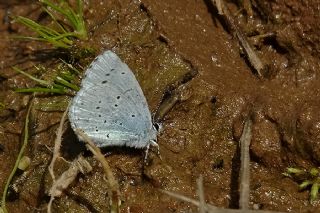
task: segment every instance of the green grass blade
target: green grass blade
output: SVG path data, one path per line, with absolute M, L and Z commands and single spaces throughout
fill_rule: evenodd
M 22 93 L 31 93 L 35 92 L 50 93 L 60 94 L 64 94 L 67 92 L 63 89 L 59 88 L 47 88 L 36 87 L 32 88 L 18 88 L 14 90 L 14 91 Z
M 316 200 L 316 199 L 318 195 L 320 184 L 318 183 L 314 183 L 311 188 L 310 196 L 310 200 L 311 202 L 315 200 Z
M 34 105 L 34 109 L 46 112 L 55 112 L 59 111 L 64 112 L 66 109 L 70 101 L 70 97 L 66 96 L 49 96 L 47 97 L 35 98 Z
M 83 9 L 82 11 L 83 5 L 82 0 L 77 0 L 82 2 L 80 4 L 78 1 L 78 6 L 82 6 L 81 9 L 77 8 L 79 13 L 75 13 L 73 9 L 64 1 L 60 1 L 60 6 L 59 6 L 48 0 L 41 0 L 40 2 L 56 11 L 57 12 L 65 16 L 71 26 L 72 26 L 76 33 L 76 37 L 80 38 L 81 39 L 86 39 L 87 37 L 87 33 L 84 20 L 83 17 Z
M 83 16 L 83 0 L 76 0 L 77 7 L 74 11 L 68 1 L 59 1 L 59 5 L 49 0 L 39 0 L 43 5 L 43 10 L 50 16 L 54 23 L 58 27 L 56 31 L 54 28 L 39 24 L 32 20 L 21 16 L 14 17 L 16 22 L 20 23 L 36 33 L 38 35 L 34 37 L 30 36 L 20 37 L 21 38 L 47 42 L 51 44 L 55 47 L 67 49 L 71 48 L 73 44 L 72 38 L 87 39 L 87 32 L 85 22 Z M 61 22 L 55 13 L 59 13 L 63 16 Z M 69 31 L 65 24 L 73 29 Z M 66 20 L 67 23 L 64 23 L 63 20 Z
M 36 41 L 47 41 L 43 38 L 33 37 L 27 36 L 13 35 L 15 36 L 11 36 L 11 38 L 16 39 L 33 40 Z
M 57 82 L 61 84 L 66 87 L 68 87 L 76 91 L 79 91 L 79 87 L 67 81 L 59 76 L 57 76 L 55 80 Z
M 60 59 L 64 64 L 68 66 L 68 68 L 75 72 L 76 74 L 80 74 L 80 71 L 74 67 L 73 66 L 62 59 L 60 57 Z
M 313 182 L 308 180 L 306 180 L 302 182 L 299 186 L 300 190 L 302 190 L 309 186 L 310 184 L 311 186 Z
M 67 38 L 70 37 L 76 37 L 77 34 L 73 32 L 67 32 L 67 33 L 56 35 L 58 36 L 53 37 L 55 41 L 56 40 L 66 39 L 65 43 L 66 41 L 66 43 L 70 43 L 70 46 L 73 42 L 69 39 Z
M 21 74 L 22 74 L 31 79 L 35 81 L 36 82 L 37 82 L 41 85 L 49 87 L 53 86 L 48 82 L 40 79 L 39 79 L 27 73 L 16 67 L 12 67 L 13 69 Z
M 76 12 L 80 15 L 83 15 L 83 1 L 81 0 L 77 0 L 77 7 L 78 11 Z
M 290 174 L 294 174 L 297 175 L 301 174 L 305 172 L 304 170 L 292 167 L 288 167 L 286 173 Z
M 18 22 L 24 25 L 29 28 L 37 34 L 39 38 L 35 37 L 31 38 L 33 40 L 37 40 L 46 41 L 57 47 L 68 48 L 72 45 L 72 41 L 68 38 L 69 34 L 62 34 L 49 27 L 44 26 L 37 23 L 30 19 L 20 16 L 18 16 L 14 19 Z M 30 40 L 30 37 L 23 37 L 25 38 L 29 38 Z
M 24 135 L 23 142 L 18 155 L 14 166 L 6 182 L 3 193 L 1 203 L 1 207 L 3 211 L 3 212 L 7 212 L 6 205 L 6 198 L 9 186 L 15 174 L 18 167 L 20 161 L 24 153 L 26 147 L 28 143 L 29 133 L 29 119 L 32 106 L 33 105 L 32 102 L 31 102 L 28 108 L 28 109 L 25 121 L 24 130 Z
M 54 10 L 60 13 L 65 16 L 69 15 L 68 14 L 68 12 L 67 12 L 69 8 L 69 6 L 65 4 L 65 2 L 60 1 L 60 4 L 64 4 L 62 5 L 66 7 L 64 8 L 59 6 L 48 0 L 40 0 L 40 2 L 47 6 L 51 7 Z
M 54 15 L 45 7 L 42 7 L 42 8 L 51 18 L 60 29 L 63 33 L 67 33 L 67 32 L 64 28 L 58 21 Z
M 37 33 L 41 36 L 46 36 L 48 35 L 52 36 L 59 35 L 59 33 L 51 28 L 39 24 L 30 19 L 21 16 L 17 16 L 16 18 L 15 16 L 15 20 L 20 23 L 28 27 Z
M 72 73 L 66 72 L 62 72 L 59 74 L 59 78 L 60 77 L 65 80 L 70 82 L 70 81 L 74 80 L 74 75 L 70 74 Z
M 311 168 L 310 172 L 309 172 L 311 176 L 316 177 L 319 175 L 319 170 L 316 168 Z

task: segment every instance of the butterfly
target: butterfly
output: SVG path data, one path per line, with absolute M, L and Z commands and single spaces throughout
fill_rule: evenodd
M 81 83 L 81 88 L 73 99 L 68 113 L 71 126 L 74 130 L 81 129 L 98 147 L 119 146 L 125 146 L 137 148 L 147 148 L 148 151 L 150 145 L 154 145 L 158 147 L 157 140 L 157 130 L 153 124 L 151 114 L 146 99 L 140 86 L 133 73 L 127 65 L 114 53 L 108 50 L 96 57 L 85 72 L 85 76 Z

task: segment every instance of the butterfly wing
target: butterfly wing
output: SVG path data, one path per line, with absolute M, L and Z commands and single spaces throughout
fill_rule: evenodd
M 127 65 L 121 61 L 117 55 L 110 51 L 106 51 L 95 59 L 89 67 L 82 82 L 82 87 L 74 98 L 69 111 L 69 117 L 71 125 L 74 129 L 80 128 L 100 147 L 113 145 L 120 146 L 124 145 L 134 147 L 144 147 L 149 144 L 149 135 L 152 130 L 152 124 L 151 115 L 146 100 L 140 87 L 134 75 Z

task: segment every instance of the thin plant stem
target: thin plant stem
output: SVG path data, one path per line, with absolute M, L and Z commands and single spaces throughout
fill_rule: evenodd
M 29 135 L 29 120 L 30 114 L 33 104 L 33 100 L 32 100 L 29 105 L 25 121 L 24 130 L 24 136 L 22 145 L 18 155 L 14 166 L 8 178 L 5 186 L 4 189 L 2 197 L 1 204 L 2 211 L 6 213 L 8 212 L 6 208 L 6 198 L 9 186 L 15 174 L 18 167 L 20 161 L 24 153 L 26 147 L 27 147 Z

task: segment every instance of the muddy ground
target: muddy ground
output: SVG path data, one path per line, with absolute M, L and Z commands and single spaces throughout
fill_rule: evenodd
M 165 98 L 174 96 L 178 91 L 180 99 L 165 115 L 162 121 L 163 126 L 158 138 L 162 160 L 152 151 L 146 164 L 143 160 L 144 151 L 127 148 L 107 148 L 103 150 L 120 186 L 122 212 L 197 212 L 197 207 L 162 194 L 158 189 L 168 190 L 196 199 L 196 179 L 203 175 L 206 202 L 219 207 L 239 208 L 238 180 L 240 162 L 238 144 L 244 121 L 249 117 L 253 120 L 252 139 L 250 148 L 251 160 L 251 183 L 250 206 L 259 209 L 289 212 L 316 212 L 320 207 L 319 199 L 310 205 L 308 191 L 299 191 L 297 182 L 281 174 L 290 166 L 306 168 L 317 167 L 320 162 L 320 82 L 319 78 L 320 30 L 320 3 L 316 0 L 294 0 L 252 1 L 253 13 L 239 1 L 228 1 L 227 5 L 241 28 L 268 69 L 268 77 L 259 77 L 244 55 L 237 40 L 218 14 L 216 9 L 209 0 L 161 1 L 142 0 L 138 1 L 93 1 L 85 2 L 85 18 L 90 32 L 89 39 L 78 44 L 96 49 L 96 54 L 78 62 L 86 67 L 95 56 L 107 49 L 113 50 L 126 62 L 136 75 L 148 101 L 151 111 L 155 113 Z M 42 64 L 50 69 L 57 61 L 56 55 L 50 55 L 47 50 L 51 47 L 42 43 L 20 41 L 9 39 L 12 35 L 29 33 L 24 27 L 15 23 L 10 24 L 5 20 L 7 9 L 14 15 L 23 15 L 39 21 L 44 21 L 38 5 L 31 1 L 26 3 L 19 1 L 10 4 L 1 2 L 0 18 L 4 20 L 0 26 L 1 51 L 0 56 L 0 100 L 3 105 L 0 114 L 0 185 L 2 189 L 15 161 L 22 139 L 23 128 L 28 104 L 32 98 L 38 103 L 62 103 L 59 108 L 49 109 L 41 107 L 32 110 L 31 133 L 26 153 L 32 160 L 24 181 L 18 185 L 17 195 L 6 203 L 10 212 L 44 212 L 49 199 L 47 192 L 51 183 L 47 168 L 50 162 L 57 128 L 67 102 L 72 96 L 18 94 L 11 89 L 35 86 L 31 80 L 13 71 L 11 67 L 17 66 L 31 73 L 34 65 Z M 74 183 L 53 204 L 53 212 L 105 212 L 109 210 L 106 181 L 99 163 L 84 148 L 77 140 L 68 123 L 66 123 L 62 150 L 64 158 L 70 161 L 80 149 L 94 168 L 91 173 L 78 176 Z M 68 163 L 60 159 L 56 169 L 57 175 L 67 168 Z

